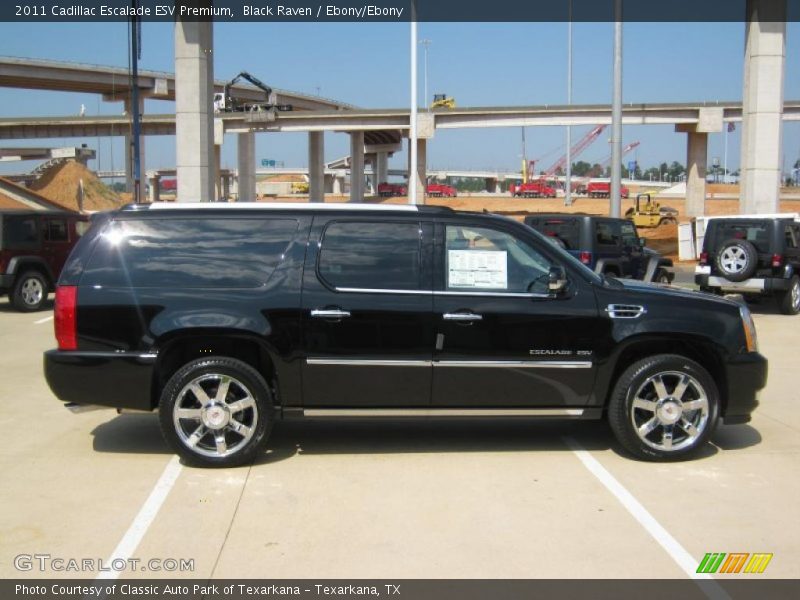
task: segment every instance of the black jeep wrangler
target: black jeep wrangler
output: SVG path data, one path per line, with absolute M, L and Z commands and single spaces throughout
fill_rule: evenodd
M 187 462 L 210 466 L 242 464 L 263 450 L 273 422 L 292 417 L 519 416 L 607 419 L 621 444 L 636 457 L 673 460 L 691 455 L 705 444 L 720 419 L 728 423 L 747 423 L 767 378 L 767 361 L 758 353 L 754 323 L 746 306 L 703 293 L 598 275 L 531 228 L 506 217 L 431 207 L 368 205 L 363 204 L 154 204 L 99 216 L 76 247 L 62 273 L 56 295 L 55 326 L 58 348 L 44 354 L 44 370 L 53 394 L 66 403 L 158 412 L 164 437 Z
M 744 294 L 746 298 L 754 296 L 774 296 L 783 314 L 794 315 L 800 313 L 800 224 L 790 218 L 715 218 L 708 221 L 704 236 L 702 249 L 696 269 L 695 280 L 701 290 L 714 293 L 734 292 Z
M 620 278 L 629 278 L 668 284 L 674 280 L 673 261 L 663 257 L 657 252 L 646 247 L 646 239 L 639 237 L 636 227 L 630 220 L 575 213 L 531 214 L 524 219 L 525 224 L 535 229 L 566 250 L 588 267 L 596 272 Z

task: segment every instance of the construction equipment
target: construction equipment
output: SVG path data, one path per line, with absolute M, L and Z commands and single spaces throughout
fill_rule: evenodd
M 260 114 L 265 116 L 265 121 L 274 119 L 276 111 L 293 111 L 292 105 L 277 103 L 277 94 L 268 86 L 244 70 L 243 71 L 224 85 L 223 92 L 214 94 L 214 113 L 231 112 L 243 112 L 251 114 Z M 231 89 L 240 79 L 244 79 L 265 92 L 266 97 L 264 102 L 243 102 L 231 94 Z
M 610 198 L 611 186 L 610 181 L 592 181 L 588 183 L 586 190 L 587 195 L 591 198 Z M 620 193 L 621 197 L 627 199 L 630 194 L 629 188 L 622 186 L 620 188 Z
M 457 197 L 457 190 L 453 187 L 445 184 L 433 183 L 429 183 L 426 187 L 426 194 L 431 197 Z
M 596 172 L 592 175 L 597 176 L 601 176 L 602 171 L 604 171 L 606 167 L 610 165 L 612 159 L 612 155 L 608 155 L 602 162 L 598 163 L 601 170 L 600 172 Z M 622 150 L 621 157 L 623 157 L 636 148 L 641 144 L 638 140 L 625 146 Z
M 455 101 L 453 97 L 449 97 L 445 94 L 435 94 L 431 106 L 432 109 L 439 108 L 447 108 L 452 109 L 456 107 Z
M 570 157 L 573 161 L 579 155 L 600 136 L 607 126 L 605 125 L 597 125 L 582 138 L 572 146 L 570 153 Z M 546 177 L 551 177 L 556 174 L 559 170 L 563 170 L 566 166 L 567 162 L 567 155 L 566 153 L 542 173 Z M 529 176 L 532 174 L 529 171 Z
M 406 196 L 408 187 L 404 184 L 398 184 L 383 182 L 378 185 L 377 192 L 380 197 L 391 197 Z
M 677 224 L 677 220 L 678 212 L 674 209 L 663 207 L 648 194 L 638 194 L 635 199 L 635 205 L 626 211 L 625 217 L 633 222 L 638 227 L 652 228 L 667 224 Z
M 291 182 L 291 194 L 309 194 L 309 182 L 305 181 L 299 181 L 297 182 Z

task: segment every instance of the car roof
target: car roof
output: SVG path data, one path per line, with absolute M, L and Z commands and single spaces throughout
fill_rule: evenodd
M 346 203 L 297 203 L 285 202 L 281 203 L 251 202 L 157 202 L 141 204 L 128 204 L 122 208 L 120 212 L 162 211 L 166 212 L 181 211 L 233 211 L 242 210 L 264 212 L 278 211 L 343 212 L 377 212 L 400 213 L 455 213 L 450 207 L 419 205 L 394 204 Z

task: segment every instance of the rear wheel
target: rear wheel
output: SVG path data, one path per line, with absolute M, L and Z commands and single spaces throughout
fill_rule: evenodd
M 159 415 L 162 432 L 168 443 L 187 463 L 198 466 L 224 467 L 237 466 L 251 461 L 265 446 L 273 419 L 272 395 L 266 382 L 256 370 L 239 360 L 222 357 L 210 357 L 189 362 L 171 377 L 161 396 Z
M 48 285 L 45 277 L 38 271 L 33 270 L 22 273 L 16 280 L 10 297 L 12 305 L 18 310 L 22 312 L 31 312 L 40 310 L 47 298 L 48 292 Z
M 790 315 L 797 315 L 800 311 L 800 278 L 796 274 L 790 281 L 790 286 L 788 290 L 782 293 L 778 298 L 780 309 L 783 314 Z
M 717 424 L 719 413 L 719 397 L 716 385 L 706 370 L 696 362 L 679 355 L 657 355 L 640 360 L 626 369 L 616 383 L 609 403 L 608 416 L 611 427 L 617 439 L 626 450 L 637 457 L 647 460 L 675 460 L 688 457 L 697 452 L 707 441 Z

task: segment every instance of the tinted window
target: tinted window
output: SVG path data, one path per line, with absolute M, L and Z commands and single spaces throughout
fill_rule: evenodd
M 276 266 L 282 261 L 298 227 L 297 221 L 288 219 L 239 219 L 214 218 L 208 219 L 123 220 L 110 223 L 101 236 L 86 272 L 86 280 L 90 285 L 179 288 L 256 288 L 266 283 Z
M 580 250 L 580 225 L 578 220 L 572 219 L 538 219 L 529 222 L 528 224 L 546 236 L 559 238 L 564 243 L 567 250 Z
M 327 227 L 324 234 L 319 261 L 319 274 L 327 283 L 337 288 L 420 290 L 420 245 L 421 231 L 419 223 L 364 222 L 334 222 Z
M 39 240 L 39 236 L 37 224 L 37 218 L 32 216 L 14 216 L 6 215 L 3 219 L 3 233 L 2 238 L 3 246 L 8 249 L 37 247 Z
M 628 246 L 638 246 L 638 238 L 636 229 L 633 223 L 626 222 L 621 224 L 621 233 L 623 245 Z
M 619 224 L 605 221 L 596 222 L 596 242 L 600 245 L 612 245 L 617 246 L 620 242 L 620 237 Z
M 785 231 L 785 241 L 787 249 L 794 249 L 798 248 L 798 240 L 797 236 L 798 228 L 794 226 L 787 225 Z
M 456 291 L 527 293 L 547 293 L 550 264 L 548 260 L 526 243 L 507 233 L 486 228 L 455 225 L 448 225 L 446 229 L 445 284 L 446 289 Z
M 64 242 L 68 241 L 67 224 L 65 220 L 59 219 L 50 219 L 45 221 L 44 230 L 44 237 L 46 241 L 53 242 Z
M 751 242 L 760 253 L 770 253 L 769 232 L 769 223 L 740 223 L 720 222 L 718 228 L 716 238 L 720 244 L 731 239 L 745 240 Z

